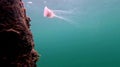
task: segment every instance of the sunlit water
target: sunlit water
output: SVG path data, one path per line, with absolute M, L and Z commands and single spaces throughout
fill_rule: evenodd
M 41 56 L 39 61 L 37 62 L 37 66 L 40 67 L 120 67 L 120 0 L 45 0 L 24 0 L 25 7 L 27 8 L 27 14 L 31 19 L 31 23 L 30 21 L 31 26 L 31 30 L 34 36 L 35 48 Z M 67 22 L 69 21 L 64 21 L 57 18 L 52 18 L 54 19 L 44 17 L 43 15 L 44 7 L 47 6 L 52 9 L 57 10 L 69 11 L 68 12 L 73 10 L 73 12 L 69 14 L 65 13 L 61 14 L 57 13 L 57 15 L 59 15 L 63 17 L 72 21 L 72 23 Z

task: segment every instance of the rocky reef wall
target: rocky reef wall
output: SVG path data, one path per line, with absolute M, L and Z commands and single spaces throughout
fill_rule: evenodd
M 26 16 L 26 10 L 25 10 L 23 2 L 20 0 L 0 0 L 0 67 L 36 67 L 36 61 L 37 61 L 39 57 L 37 52 L 35 51 L 34 46 L 34 42 L 32 34 L 30 28 L 30 18 Z

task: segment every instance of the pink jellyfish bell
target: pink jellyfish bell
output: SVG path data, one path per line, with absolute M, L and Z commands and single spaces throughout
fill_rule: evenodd
M 44 12 L 44 17 L 53 18 L 55 17 L 55 15 L 53 11 L 46 6 L 45 5 Z

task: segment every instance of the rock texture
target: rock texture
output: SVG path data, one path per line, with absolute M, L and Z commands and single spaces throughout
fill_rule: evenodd
M 30 30 L 30 18 L 26 16 L 26 11 L 24 7 L 23 2 L 20 0 L 0 0 L 0 67 L 36 67 L 36 61 L 37 61 L 39 56 L 38 55 L 36 51 L 34 49 L 34 43 L 32 34 Z

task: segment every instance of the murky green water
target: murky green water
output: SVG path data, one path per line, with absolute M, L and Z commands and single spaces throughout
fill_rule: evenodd
M 38 67 L 120 67 L 120 0 L 46 0 L 46 4 L 43 3 L 44 0 L 32 0 L 32 4 L 26 3 L 31 0 L 25 0 L 24 0 L 27 9 L 27 13 L 28 15 L 31 19 L 31 30 L 34 36 L 35 48 L 41 56 L 39 61 L 37 63 Z M 63 17 L 67 18 L 71 20 L 72 20 L 72 24 L 66 21 L 61 20 L 56 18 L 51 19 L 43 17 L 43 11 L 44 7 L 47 3 L 47 6 L 53 9 L 70 10 L 75 9 L 75 11 L 68 15 L 63 15 Z

